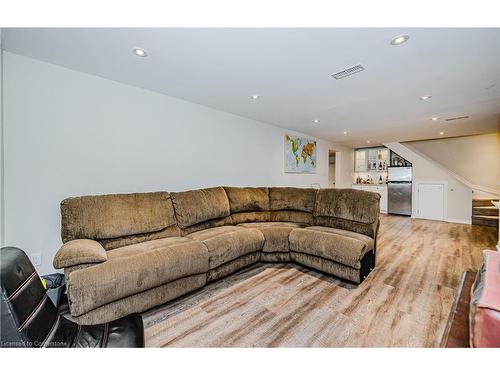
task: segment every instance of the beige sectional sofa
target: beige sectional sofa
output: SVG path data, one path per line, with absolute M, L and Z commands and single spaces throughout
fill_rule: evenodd
M 375 266 L 376 239 L 379 223 L 379 194 L 351 189 L 328 189 L 216 187 L 175 193 L 163 192 L 76 197 L 65 199 L 61 204 L 63 245 L 54 258 L 54 268 L 64 268 L 71 316 L 80 324 L 96 324 L 110 321 L 135 312 L 141 312 L 171 300 L 257 262 L 295 262 L 359 284 Z

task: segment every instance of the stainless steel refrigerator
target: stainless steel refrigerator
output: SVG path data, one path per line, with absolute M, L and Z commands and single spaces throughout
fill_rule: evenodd
M 411 216 L 412 196 L 412 167 L 388 167 L 388 214 L 395 214 Z

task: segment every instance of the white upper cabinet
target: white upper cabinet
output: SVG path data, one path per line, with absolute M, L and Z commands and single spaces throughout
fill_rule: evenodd
M 364 149 L 366 150 L 356 150 L 355 153 L 355 172 L 366 172 L 368 169 L 368 150 Z
M 389 149 L 382 147 L 374 148 L 359 149 L 355 151 L 355 172 L 383 171 L 386 171 L 389 164 Z

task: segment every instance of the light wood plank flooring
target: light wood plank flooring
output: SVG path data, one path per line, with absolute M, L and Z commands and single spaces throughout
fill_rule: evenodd
M 300 266 L 291 264 L 259 264 L 207 286 L 200 290 L 143 314 L 147 347 L 153 347 L 438 347 L 451 308 L 454 291 L 463 271 L 479 269 L 482 249 L 494 248 L 498 238 L 495 228 L 412 219 L 395 216 L 383 216 L 378 240 L 377 267 L 361 285 L 357 286 Z

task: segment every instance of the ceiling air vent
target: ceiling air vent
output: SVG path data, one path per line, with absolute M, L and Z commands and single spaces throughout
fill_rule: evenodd
M 458 117 L 454 117 L 445 119 L 445 121 L 452 121 L 466 119 L 470 117 L 468 116 L 462 116 Z
M 354 66 L 353 66 L 346 69 L 333 74 L 332 73 L 332 77 L 338 80 L 360 72 L 364 70 L 365 70 L 363 66 L 359 64 Z

